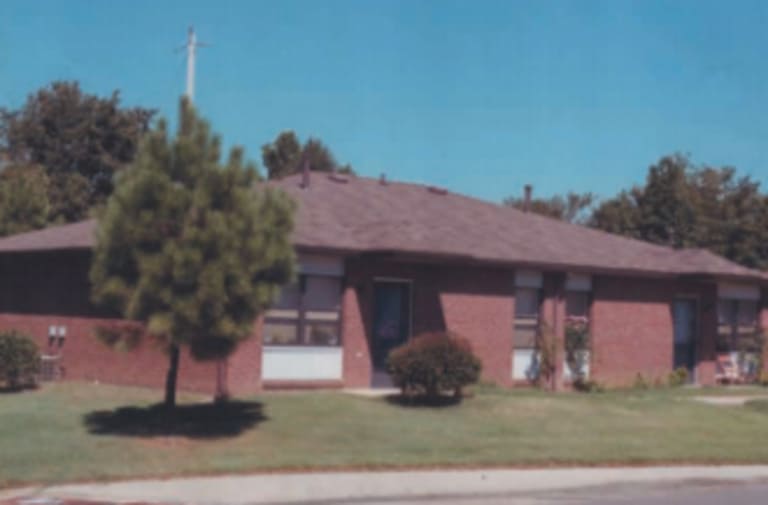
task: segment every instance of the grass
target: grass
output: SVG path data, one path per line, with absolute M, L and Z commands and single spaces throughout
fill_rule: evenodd
M 595 465 L 665 463 L 768 463 L 768 403 L 755 400 L 746 407 L 716 407 L 692 401 L 690 390 L 619 392 L 592 395 L 564 394 L 555 395 L 533 391 L 509 391 L 483 387 L 461 405 L 430 408 L 401 406 L 380 398 L 361 398 L 333 392 L 273 393 L 232 403 L 223 410 L 202 404 L 200 397 L 181 395 L 184 408 L 171 416 L 151 404 L 160 398 L 160 392 L 142 389 L 63 382 L 23 393 L 0 394 L 0 487 L 24 484 L 137 477 L 305 469 L 461 466 Z

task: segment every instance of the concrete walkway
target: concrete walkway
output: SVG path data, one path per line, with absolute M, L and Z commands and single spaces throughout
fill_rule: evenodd
M 721 406 L 744 406 L 748 401 L 755 400 L 768 400 L 768 396 L 699 396 L 691 397 L 696 401 L 712 405 Z
M 768 466 L 716 466 L 702 467 L 683 467 L 554 469 L 509 470 L 496 469 L 484 470 L 320 473 L 271 474 L 130 481 L 111 483 L 66 485 L 1 493 L 0 500 L 25 497 L 32 498 L 39 503 L 47 498 L 109 502 L 179 503 L 205 505 L 223 504 L 234 505 L 280 503 L 337 503 L 341 501 L 386 499 L 397 502 L 405 499 L 470 496 L 474 497 L 554 491 L 621 484 L 655 484 L 694 481 L 728 482 L 739 483 L 768 481 Z

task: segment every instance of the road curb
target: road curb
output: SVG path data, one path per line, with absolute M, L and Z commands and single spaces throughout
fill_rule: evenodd
M 34 496 L 76 500 L 122 503 L 134 502 L 195 504 L 200 505 L 232 505 L 327 502 L 368 499 L 416 498 L 470 495 L 474 496 L 534 493 L 619 484 L 668 483 L 690 481 L 744 482 L 768 479 L 768 465 L 762 466 L 713 466 L 598 468 L 454 470 L 279 474 L 269 474 L 128 481 L 108 483 L 61 485 L 37 490 Z

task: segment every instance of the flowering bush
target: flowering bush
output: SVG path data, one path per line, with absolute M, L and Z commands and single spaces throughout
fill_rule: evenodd
M 586 369 L 589 359 L 590 339 L 588 318 L 582 317 L 570 317 L 566 320 L 565 331 L 565 354 L 566 362 L 572 372 L 574 383 L 580 383 L 586 379 Z

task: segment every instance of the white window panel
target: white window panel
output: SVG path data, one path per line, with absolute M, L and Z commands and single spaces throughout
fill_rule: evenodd
M 543 285 L 543 277 L 541 272 L 533 270 L 517 270 L 515 273 L 515 286 L 518 287 L 535 288 L 540 289 Z
M 342 349 L 338 347 L 289 346 L 285 347 L 265 346 L 262 355 L 262 378 L 267 381 L 272 380 L 342 380 Z
M 568 291 L 591 291 L 592 287 L 592 277 L 588 274 L 582 274 L 568 273 L 566 278 L 565 289 Z
M 759 286 L 747 284 L 721 283 L 718 286 L 718 294 L 719 298 L 728 299 L 751 300 L 760 300 L 760 291 Z
M 515 349 L 513 352 L 513 371 L 512 378 L 515 380 L 524 380 L 533 381 L 538 377 L 540 363 L 538 354 L 535 349 Z

